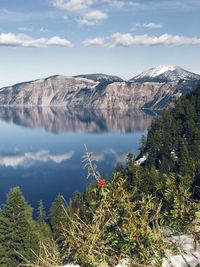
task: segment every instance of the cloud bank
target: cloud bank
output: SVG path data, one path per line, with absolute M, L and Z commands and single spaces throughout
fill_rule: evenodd
M 163 34 L 159 36 L 151 36 L 147 34 L 141 35 L 135 35 L 135 36 L 129 33 L 114 33 L 112 36 L 113 42 L 113 46 L 116 47 L 131 47 L 143 45 L 156 46 L 160 45 L 165 46 L 171 46 L 192 45 L 200 45 L 200 38 L 194 37 L 190 37 L 175 35 L 171 35 L 167 33 Z
M 166 33 L 158 36 L 146 34 L 140 35 L 134 35 L 129 32 L 125 33 L 116 32 L 110 36 L 106 37 L 100 37 L 90 38 L 83 41 L 83 45 L 88 47 L 93 46 L 101 46 L 113 48 L 116 47 L 130 47 L 128 48 L 139 46 L 166 46 L 170 47 L 188 45 L 200 45 L 200 37 L 190 37 L 178 35 L 173 35 Z M 38 38 L 34 38 L 28 35 L 23 34 L 7 33 L 0 33 L 0 46 L 15 47 L 39 48 L 46 47 L 54 46 L 65 47 L 74 47 L 71 41 L 62 38 L 58 36 L 54 36 L 50 38 L 43 38 L 45 37 Z M 106 15 L 105 17 L 99 13 L 91 13 L 85 18 L 85 22 L 82 24 L 87 23 L 92 24 L 97 22 L 102 19 L 106 19 Z M 154 25 L 149 25 L 146 27 L 157 27 Z M 107 40 L 107 42 L 104 41 Z
M 21 47 L 30 47 L 35 48 L 52 46 L 71 47 L 73 46 L 71 42 L 69 40 L 65 39 L 62 38 L 58 36 L 54 36 L 50 38 L 36 38 L 36 39 L 27 35 L 23 34 L 5 33 L 1 33 L 0 36 L 0 46 L 4 46 Z

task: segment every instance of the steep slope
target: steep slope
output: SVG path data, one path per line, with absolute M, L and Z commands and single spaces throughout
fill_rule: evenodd
M 174 65 L 162 65 L 155 68 L 152 68 L 146 71 L 145 71 L 131 79 L 130 81 L 133 82 L 169 82 L 183 80 L 189 80 L 191 81 L 200 79 L 200 75 L 187 71 L 178 66 Z
M 200 77 L 199 75 L 188 72 L 176 67 L 174 70 L 168 68 L 158 70 L 145 75 L 141 74 L 140 77 L 146 77 L 144 83 L 139 80 L 126 82 L 122 80 L 118 77 L 101 74 L 82 75 L 73 77 L 59 76 L 59 75 L 33 81 L 18 84 L 8 87 L 0 88 L 0 106 L 23 106 L 27 107 L 34 106 L 61 106 L 75 108 L 115 109 L 162 109 L 173 105 L 176 100 L 183 95 L 194 90 Z M 171 81 L 162 81 L 161 83 L 161 76 L 166 80 L 166 76 Z M 160 81 L 156 81 L 159 77 Z M 155 82 L 151 80 L 155 78 Z
M 148 132 L 146 148 L 145 149 L 145 154 L 148 155 L 146 164 L 153 165 L 162 172 L 165 173 L 172 171 L 184 175 L 186 180 L 188 179 L 196 185 L 200 186 L 200 165 L 199 161 L 200 155 L 200 82 L 197 89 L 192 92 L 178 101 L 174 109 L 170 110 L 165 110 L 162 114 L 162 116 L 157 118 L 152 124 Z M 200 194 L 198 191 L 199 196 L 200 198 Z
M 113 83 L 106 86 L 103 91 L 94 90 L 94 92 L 91 99 L 90 106 L 94 107 L 112 109 L 110 108 L 127 109 L 139 109 L 143 108 L 148 109 L 162 109 L 172 105 L 178 98 L 187 93 L 191 91 L 196 87 L 197 81 L 173 81 L 175 82 L 163 83 L 156 82 L 134 83 L 129 83 L 125 82 L 121 83 Z
M 7 87 L 0 89 L 0 105 L 29 106 L 50 106 L 52 105 L 65 106 L 69 103 L 71 99 L 76 98 L 78 99 L 78 96 L 82 95 L 87 97 L 87 96 L 99 82 L 95 82 L 95 81 L 84 78 L 78 78 L 62 76 L 58 75 L 39 80 L 17 84 L 13 86 Z

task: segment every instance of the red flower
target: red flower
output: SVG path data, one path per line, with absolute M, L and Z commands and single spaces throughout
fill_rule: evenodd
M 102 180 L 99 180 L 97 185 L 98 185 L 99 188 L 105 184 L 106 180 L 104 179 L 100 179 Z

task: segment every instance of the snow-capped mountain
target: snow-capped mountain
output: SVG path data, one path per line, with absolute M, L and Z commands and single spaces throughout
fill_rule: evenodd
M 72 77 L 56 75 L 43 79 L 33 81 L 25 82 L 8 87 L 0 88 L 0 106 L 17 106 L 26 107 L 41 106 L 45 107 L 56 106 L 61 106 L 71 108 L 84 108 L 105 109 L 109 110 L 114 109 L 162 109 L 171 106 L 180 97 L 190 92 L 195 89 L 197 84 L 200 79 L 200 75 L 195 74 L 184 70 L 176 66 L 161 66 L 146 71 L 127 82 L 118 77 L 104 74 L 95 74 L 81 75 Z
M 131 82 L 169 82 L 183 80 L 200 80 L 200 75 L 190 72 L 178 66 L 174 65 L 162 65 L 157 67 L 149 69 L 150 70 L 145 71 L 129 80 Z
M 106 81 L 104 82 L 121 82 L 124 80 L 117 76 L 108 75 L 100 73 L 95 73 L 93 74 L 85 74 L 74 76 L 76 78 L 84 78 L 89 79 L 95 81 L 102 82 Z

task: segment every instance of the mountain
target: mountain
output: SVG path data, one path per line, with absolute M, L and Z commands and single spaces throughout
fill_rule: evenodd
M 102 74 L 95 74 L 81 75 L 72 77 L 56 75 L 43 79 L 20 83 L 12 86 L 6 87 L 0 89 L 0 106 L 21 106 L 25 107 L 42 106 L 61 106 L 69 108 L 75 108 L 112 109 L 158 109 L 162 109 L 173 105 L 176 100 L 182 96 L 192 91 L 196 88 L 200 76 L 189 72 L 177 67 L 173 70 L 169 67 L 165 66 L 165 67 L 152 70 L 136 77 L 143 77 L 143 81 L 135 78 L 127 82 L 118 77 Z
M 130 82 L 169 82 L 181 80 L 189 80 L 191 81 L 196 80 L 200 80 L 200 75 L 187 71 L 178 66 L 174 65 L 162 65 L 157 67 L 149 69 L 150 70 L 145 71 L 131 79 Z
M 27 82 L 22 83 L 0 89 L 0 105 L 19 106 L 52 106 L 50 105 L 59 106 L 65 106 L 74 98 L 78 99 L 80 94 L 87 95 L 87 91 L 91 91 L 100 83 L 95 81 L 84 78 L 78 78 L 56 75 L 43 79 Z
M 108 75 L 100 73 L 95 73 L 93 74 L 85 74 L 74 76 L 76 78 L 83 78 L 90 79 L 95 81 L 104 82 L 123 82 L 123 79 L 119 78 L 121 77 L 116 76 Z

